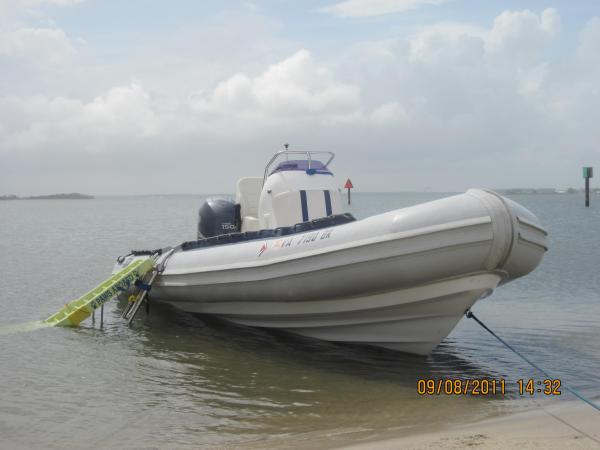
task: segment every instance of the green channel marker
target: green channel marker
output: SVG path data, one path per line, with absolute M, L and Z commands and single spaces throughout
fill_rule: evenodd
M 78 299 L 67 304 L 59 311 L 44 321 L 53 326 L 76 326 L 81 322 L 91 315 L 93 311 L 117 295 L 123 290 L 126 290 L 137 279 L 153 269 L 154 265 L 154 260 L 150 258 L 134 261 L 125 268 L 102 283 Z

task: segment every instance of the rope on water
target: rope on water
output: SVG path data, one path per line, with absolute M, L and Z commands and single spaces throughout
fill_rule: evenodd
M 465 313 L 466 317 L 473 319 L 493 336 L 504 345 L 509 349 L 516 354 L 533 367 L 550 379 L 555 378 L 546 371 L 533 362 L 522 354 L 501 338 L 489 328 L 472 313 L 469 308 Z M 600 412 L 600 406 L 587 398 L 576 390 L 567 386 L 562 382 L 562 387 L 574 395 L 578 398 L 594 408 Z

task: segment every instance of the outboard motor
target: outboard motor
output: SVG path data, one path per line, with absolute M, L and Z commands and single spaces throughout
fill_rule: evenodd
M 240 206 L 232 201 L 224 199 L 215 198 L 213 199 L 207 199 L 199 209 L 198 218 L 198 239 L 238 232 L 240 229 Z

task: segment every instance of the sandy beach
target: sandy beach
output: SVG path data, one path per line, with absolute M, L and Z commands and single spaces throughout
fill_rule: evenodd
M 541 405 L 535 409 L 528 411 L 471 424 L 456 426 L 448 429 L 396 438 L 369 442 L 343 447 L 348 450 L 402 449 L 453 449 L 474 447 L 484 449 L 577 449 L 600 448 L 600 412 L 585 404 L 569 402 L 561 405 Z

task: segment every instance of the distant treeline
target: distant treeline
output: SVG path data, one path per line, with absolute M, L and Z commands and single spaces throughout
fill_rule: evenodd
M 577 189 L 570 187 L 566 189 L 544 188 L 522 188 L 500 189 L 496 189 L 496 193 L 497 192 L 504 195 L 527 194 L 573 194 L 577 193 L 584 192 L 584 188 Z M 600 193 L 600 189 L 598 188 L 589 190 L 592 192 Z
M 90 195 L 83 194 L 77 193 L 61 193 L 59 194 L 46 195 L 36 196 L 20 197 L 15 195 L 6 195 L 0 196 L 0 200 L 36 200 L 40 199 L 44 200 L 65 199 L 93 199 L 94 197 Z

